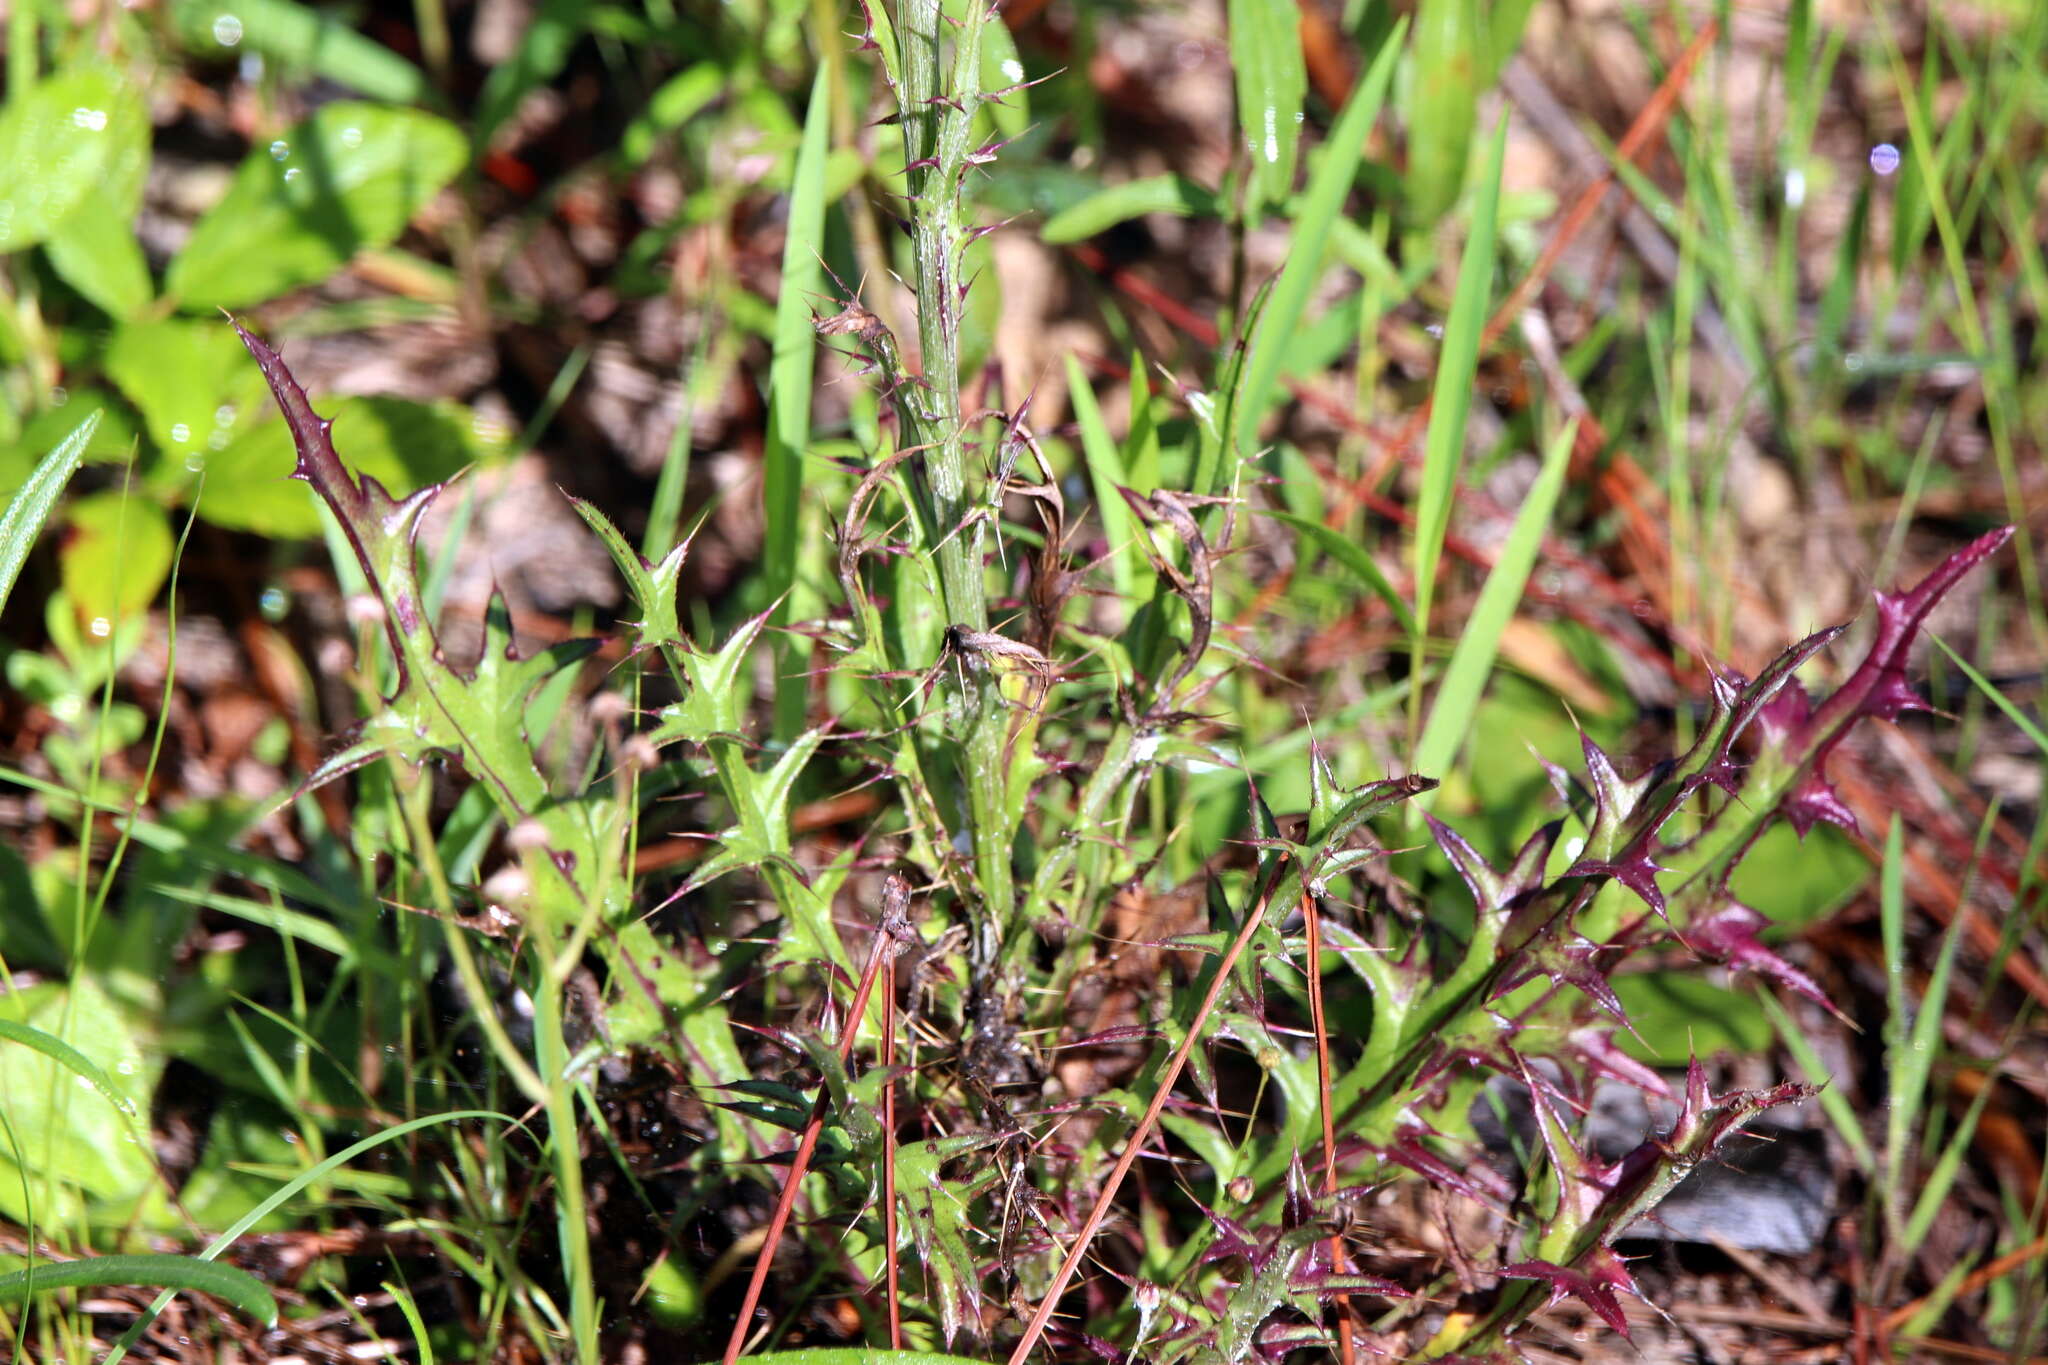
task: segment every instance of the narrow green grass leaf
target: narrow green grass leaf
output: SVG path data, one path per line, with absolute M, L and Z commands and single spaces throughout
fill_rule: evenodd
M 1439 559 L 1449 523 L 1454 495 L 1462 464 L 1464 441 L 1477 367 L 1480 340 L 1489 306 L 1495 253 L 1495 230 L 1507 127 L 1505 117 L 1497 125 L 1486 172 L 1480 182 L 1439 359 L 1426 438 L 1422 482 L 1416 512 L 1416 536 L 1414 545 L 1415 613 L 1420 631 L 1427 632 Z
M 132 1101 L 122 1094 L 102 1068 L 65 1041 L 41 1030 L 13 1020 L 0 1018 L 0 1038 L 32 1049 L 43 1054 L 81 1078 L 124 1115 L 134 1118 L 137 1110 Z
M 1949 1138 L 1917 1195 L 1900 1240 L 1900 1247 L 1909 1256 L 1917 1254 L 1931 1228 L 1934 1217 L 1945 1207 L 1964 1158 L 1969 1150 L 1980 1119 L 1997 1087 L 1987 1081 L 1978 1090 L 1963 1118 Z
M 801 459 L 809 438 L 816 337 L 812 312 L 820 286 L 825 201 L 824 176 L 830 116 L 829 67 L 821 65 L 813 82 L 794 171 L 775 320 L 768 400 L 769 412 L 764 477 L 764 577 L 768 597 L 780 597 L 795 581 L 802 481 Z
M 1376 563 L 1362 546 L 1319 522 L 1287 512 L 1272 511 L 1264 514 L 1290 527 L 1355 576 L 1363 585 L 1388 604 L 1405 630 L 1413 634 L 1417 625 L 1408 606 Z
M 1452 208 L 1462 188 L 1476 125 L 1486 22 L 1480 0 L 1422 0 L 1416 12 L 1412 78 L 1408 124 L 1409 153 L 1404 186 L 1404 204 L 1410 224 L 1426 230 Z
M 1179 174 L 1164 174 L 1106 187 L 1052 215 L 1039 230 L 1042 242 L 1058 245 L 1085 240 L 1121 223 L 1149 213 L 1161 212 L 1182 216 L 1220 216 L 1224 206 L 1218 194 Z
M 1300 14 L 1296 0 L 1228 0 L 1228 32 L 1241 130 L 1252 165 L 1247 216 L 1255 219 L 1261 207 L 1283 203 L 1293 187 L 1307 81 L 1300 32 Z
M 1312 291 L 1321 274 L 1325 250 L 1335 223 L 1339 222 L 1371 129 L 1383 105 L 1405 27 L 1397 24 L 1344 108 L 1323 147 L 1296 213 L 1288 256 L 1255 326 L 1234 416 L 1239 456 L 1247 458 L 1257 450 L 1260 426 L 1285 357 L 1295 339 Z
M 1797 1063 L 1809 1083 L 1819 1087 L 1818 1099 L 1822 1110 L 1853 1155 L 1861 1171 L 1868 1175 L 1876 1171 L 1876 1154 L 1864 1132 L 1862 1122 L 1844 1091 L 1833 1083 L 1833 1075 L 1799 1025 L 1772 994 L 1761 991 L 1760 1000 L 1786 1048 Z
M 1065 356 L 1070 402 L 1080 431 L 1083 456 L 1089 472 L 1097 515 L 1103 526 L 1112 576 L 1120 600 L 1133 612 L 1145 600 L 1137 596 L 1141 569 L 1149 577 L 1149 567 L 1135 541 L 1141 531 L 1118 488 L 1131 482 L 1122 457 L 1109 432 L 1084 372 L 1071 351 Z
M 215 1296 L 271 1327 L 277 1320 L 276 1302 L 265 1283 L 241 1269 L 191 1257 L 153 1254 L 124 1254 L 37 1265 L 0 1276 L 0 1302 L 17 1303 L 36 1293 L 71 1288 L 110 1286 L 164 1286 L 169 1292 L 196 1291 Z
M 1971 682 L 1993 702 L 2038 749 L 2048 755 L 2048 735 L 2000 690 L 1974 668 L 1959 654 L 1938 637 L 1930 633 L 1928 637 L 1949 657 Z
M 1578 425 L 1575 418 L 1551 439 L 1538 476 L 1519 511 L 1508 538 L 1485 583 L 1450 658 L 1415 754 L 1414 771 L 1439 776 L 1452 768 L 1471 729 L 1471 723 L 1497 655 L 1500 638 L 1520 602 L 1562 487 Z
M 4 607 L 35 540 L 66 485 L 81 464 L 85 450 L 100 421 L 101 413 L 95 410 L 39 463 L 33 473 L 0 513 L 0 607 Z
M 385 1143 L 429 1127 L 471 1119 L 491 1119 L 511 1127 L 522 1127 L 520 1120 L 494 1110 L 456 1110 L 410 1120 L 381 1131 L 335 1153 L 305 1171 L 257 1204 L 212 1240 L 196 1259 L 201 1262 L 212 1262 L 250 1228 L 311 1185 L 365 1153 Z M 160 1294 L 115 1344 L 101 1365 L 120 1365 L 126 1353 L 145 1334 L 171 1298 L 175 1287 Z

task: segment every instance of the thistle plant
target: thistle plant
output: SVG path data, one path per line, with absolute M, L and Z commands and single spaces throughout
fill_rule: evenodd
M 589 652 L 579 643 L 521 656 L 496 598 L 473 669 L 449 663 L 423 601 L 413 542 L 440 485 L 399 500 L 350 471 L 279 357 L 243 333 L 293 431 L 301 477 L 327 502 L 382 609 L 392 684 L 314 782 L 384 759 L 409 789 L 418 879 L 452 916 L 457 907 L 426 822 L 424 760 L 448 759 L 489 793 L 515 874 L 499 907 L 516 924 L 518 982 L 536 1004 L 532 1056 L 495 1021 L 463 927 L 448 938 L 501 1066 L 546 1115 L 575 1354 L 596 1360 L 599 1330 L 574 1097 L 597 1050 L 652 1050 L 719 1106 L 709 1166 L 765 1156 L 778 1131 L 795 1135 L 726 1355 L 754 1345 L 775 1259 L 799 1206 L 846 1231 L 838 1255 L 861 1294 L 887 1298 L 890 1342 L 994 1343 L 1020 1365 L 1045 1345 L 1116 1360 L 1269 1359 L 1334 1341 L 1346 1355 L 1403 1328 L 1424 1356 L 1498 1357 L 1545 1298 L 1571 1294 L 1625 1332 L 1617 1295 L 1635 1287 L 1611 1243 L 1760 1112 L 1808 1093 L 1795 1085 L 1715 1096 L 1698 1061 L 1682 1079 L 1676 1123 L 1613 1163 L 1588 1153 L 1577 1122 L 1601 1076 L 1668 1098 L 1672 1085 L 1615 1045 L 1629 1021 L 1612 979 L 1628 960 L 1674 948 L 1827 1003 L 1816 981 L 1762 942 L 1763 916 L 1736 899 L 1729 878 L 1773 821 L 1853 823 L 1825 769 L 1856 723 L 1922 705 L 1905 683 L 1908 652 L 1933 606 L 2011 534 L 1984 535 L 1907 593 L 1879 595 L 1874 642 L 1840 687 L 1816 703 L 1795 676 L 1839 638 L 1840 627 L 1795 644 L 1753 680 L 1716 673 L 1708 722 L 1687 752 L 1633 776 L 1588 738 L 1579 775 L 1551 768 L 1562 811 L 1500 868 L 1433 815 L 1427 829 L 1473 905 L 1466 929 L 1441 878 L 1414 904 L 1384 893 L 1387 851 L 1439 774 L 1396 775 L 1349 790 L 1311 753 L 1305 817 L 1282 822 L 1251 785 L 1231 849 L 1196 862 L 1196 923 L 1149 946 L 1201 961 L 1168 1006 L 1102 1032 L 1075 1037 L 1064 1007 L 1079 980 L 1102 965 L 1105 914 L 1186 851 L 1180 822 L 1143 818 L 1193 772 L 1241 765 L 1203 710 L 1242 666 L 1219 641 L 1218 583 L 1244 522 L 1244 475 L 1226 460 L 1265 394 L 1237 384 L 1241 353 L 1194 408 L 1190 486 L 1174 488 L 1134 460 L 1077 512 L 1019 403 L 964 411 L 961 336 L 976 173 L 997 155 L 983 47 L 1000 31 L 981 5 L 908 0 L 894 17 L 870 2 L 863 45 L 879 52 L 901 131 L 918 363 L 860 297 L 838 299 L 816 330 L 859 356 L 894 418 L 832 509 L 839 597 L 823 620 L 796 623 L 826 649 L 843 709 L 763 754 L 748 678 L 772 615 L 744 620 L 719 644 L 684 631 L 676 595 L 686 545 L 649 563 L 594 506 L 575 508 L 608 549 L 634 603 L 621 688 L 656 699 L 637 734 L 616 722 L 589 765 L 549 774 L 526 716 L 534 693 Z M 680 895 L 729 876 L 751 878 L 778 933 L 752 982 L 658 935 L 628 869 L 643 775 L 658 763 L 703 780 L 731 816 Z M 1509 1229 L 1484 1294 L 1424 1341 L 1419 1306 L 1455 1281 L 1407 1283 L 1352 1267 L 1353 1209 L 1367 1188 L 1420 1177 L 1489 1206 Z M 870 853 L 805 868 L 790 833 L 792 796 L 825 765 L 892 792 Z M 1492 1072 L 1529 1086 L 1542 1142 L 1516 1192 L 1458 1158 L 1475 1078 Z M 1103 1094 L 1063 1096 L 1025 1040 L 1062 1034 L 1065 1048 L 1149 1047 Z M 1087 520 L 1120 530 L 1123 630 L 1106 634 L 1077 607 L 1104 577 L 1074 545 Z M 1118 1293 L 1076 1278 L 1121 1217 L 1183 1220 L 1169 1240 L 1118 1252 L 1141 1268 Z M 1282 1100 L 1238 1137 L 1223 1122 L 1219 1054 L 1235 1049 Z M 1125 1176 L 1169 1139 L 1182 1149 L 1184 1208 L 1123 1203 Z M 587 956 L 604 969 L 602 1035 L 579 1054 L 564 1001 Z M 752 1009 L 807 1083 L 751 1075 L 732 1012 Z M 1325 961 L 1353 977 L 1367 1024 L 1354 1048 L 1324 1023 Z M 894 1047 L 952 1042 L 942 1067 L 896 1066 Z M 1353 124 L 1361 138 L 1392 65 L 1383 53 Z M 879 904 L 860 904 L 857 873 L 887 867 Z M 872 928 L 860 970 L 843 927 Z M 896 1256 L 913 1248 L 920 1273 L 898 1279 Z M 920 984 L 897 987 L 899 954 Z

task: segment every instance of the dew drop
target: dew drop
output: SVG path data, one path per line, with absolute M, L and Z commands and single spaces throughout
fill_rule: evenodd
M 82 107 L 72 110 L 71 121 L 75 127 L 90 131 L 104 131 L 108 123 L 107 111 Z
M 285 140 L 279 139 L 270 144 L 269 151 L 274 160 L 282 162 L 289 156 L 289 146 Z
M 343 127 L 339 135 L 342 145 L 351 150 L 359 148 L 363 141 L 363 134 L 360 128 L 353 126 Z
M 191 439 L 190 427 L 186 424 L 181 422 L 172 425 L 169 431 L 170 438 L 175 444 L 183 445 Z
M 1869 152 L 1869 164 L 1872 171 L 1879 176 L 1890 176 L 1897 171 L 1901 163 L 1901 155 L 1899 149 L 1893 144 L 1886 142 L 1874 145 Z
M 88 633 L 97 638 L 106 639 L 111 633 L 111 623 L 106 617 L 94 617 L 88 627 Z
M 230 13 L 223 13 L 215 18 L 212 25 L 211 32 L 215 42 L 224 47 L 233 47 L 239 45 L 244 33 L 242 21 L 235 15 Z

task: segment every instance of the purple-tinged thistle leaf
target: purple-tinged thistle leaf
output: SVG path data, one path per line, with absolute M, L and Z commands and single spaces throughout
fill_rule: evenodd
M 1631 890 L 1653 911 L 1662 916 L 1667 912 L 1665 898 L 1656 881 L 1656 874 L 1667 869 L 1651 860 L 1647 853 L 1632 844 L 1622 857 L 1608 860 L 1580 859 L 1562 875 L 1574 878 L 1608 877 Z
M 403 692 L 409 646 L 423 629 L 430 640 L 431 631 L 424 619 L 412 547 L 424 512 L 445 485 L 433 484 L 395 500 L 372 475 L 351 476 L 332 444 L 332 420 L 321 418 L 279 354 L 231 318 L 235 331 L 256 362 L 285 419 L 297 452 L 291 477 L 309 484 L 333 512 L 371 584 L 381 597 Z
M 1513 1192 L 1493 1169 L 1481 1162 L 1471 1162 L 1455 1168 L 1424 1146 L 1419 1135 L 1409 1132 L 1400 1136 L 1392 1143 L 1370 1149 L 1384 1159 L 1417 1173 L 1436 1186 L 1454 1191 L 1498 1211 L 1504 1211 Z
M 1660 1098 L 1669 1098 L 1670 1085 L 1656 1072 L 1614 1045 L 1612 1029 L 1582 1027 L 1571 1032 L 1569 1038 L 1572 1048 L 1584 1059 L 1591 1070 Z
M 1538 893 L 1544 885 L 1544 868 L 1562 828 L 1561 822 L 1549 822 L 1531 835 L 1505 872 L 1496 872 L 1461 835 L 1433 817 L 1424 816 L 1438 845 L 1469 888 L 1480 913 L 1498 919 Z
M 1589 822 L 1586 847 L 1594 860 L 1613 859 L 1629 839 L 1629 827 L 1643 799 L 1656 784 L 1654 772 L 1632 779 L 1624 779 L 1608 754 L 1581 732 L 1581 741 L 1595 806 Z
M 1603 953 L 1620 954 L 1620 949 L 1598 944 L 1579 936 L 1576 942 L 1561 942 L 1553 938 L 1540 940 L 1516 954 L 1490 998 L 1498 1000 L 1537 978 L 1557 980 L 1578 990 L 1633 1034 L 1634 1028 L 1599 959 Z
M 1318 1268 L 1297 1271 L 1290 1281 L 1290 1291 L 1325 1297 L 1353 1294 L 1367 1294 L 1389 1298 L 1411 1298 L 1410 1291 L 1396 1282 L 1381 1277 L 1354 1272 L 1335 1273 L 1318 1263 Z
M 1759 748 L 1781 751 L 1810 717 L 1812 709 L 1811 696 L 1803 684 L 1795 680 L 1784 687 L 1766 704 L 1759 709 L 1756 721 Z
M 1989 533 L 1953 553 L 1914 587 L 1902 593 L 1876 592 L 1877 631 L 1868 653 L 1850 677 L 1809 715 L 1787 742 L 1787 760 L 1808 765 L 1810 774 L 1823 779 L 1827 758 L 1858 719 L 1868 715 L 1891 721 L 1906 709 L 1932 709 L 1907 684 L 1905 671 L 1912 645 L 1929 612 L 1958 584 L 1962 577 L 2005 545 L 2015 530 L 2011 525 Z M 1833 812 L 1846 813 L 1822 780 L 1820 792 L 1802 791 L 1812 819 L 1835 819 Z
M 1542 1281 L 1550 1287 L 1550 1303 L 1554 1304 L 1568 1297 L 1578 1298 L 1607 1324 L 1625 1338 L 1629 1336 L 1628 1324 L 1615 1293 L 1619 1291 L 1642 1297 L 1635 1281 L 1612 1250 L 1602 1246 L 1582 1259 L 1577 1267 L 1567 1267 L 1544 1261 L 1530 1260 L 1503 1266 L 1498 1273 L 1504 1277 Z
M 1817 771 L 1806 776 L 1781 803 L 1780 809 L 1802 840 L 1818 823 L 1832 823 L 1852 834 L 1859 832 L 1859 825 L 1854 815 L 1841 800 L 1833 785 L 1822 778 Z
M 1310 1223 L 1316 1216 L 1317 1194 L 1297 1149 L 1291 1155 L 1287 1172 L 1281 1224 L 1282 1229 L 1290 1231 Z
M 1260 1358 L 1276 1363 L 1283 1362 L 1299 1351 L 1330 1346 L 1330 1337 L 1322 1328 L 1310 1323 L 1276 1320 L 1262 1327 L 1256 1336 L 1255 1349 Z
M 1734 969 L 1756 972 L 1797 991 L 1840 1017 L 1840 1013 L 1806 972 L 1802 972 L 1760 942 L 1758 934 L 1771 923 L 1762 914 L 1730 897 L 1723 908 L 1690 924 L 1680 936 L 1687 946 L 1704 956 L 1724 962 Z
M 1847 626 L 1835 626 L 1813 633 L 1782 653 L 1753 681 L 1745 683 L 1729 706 L 1729 720 L 1726 732 L 1718 741 L 1723 753 L 1740 738 L 1752 722 L 1767 714 L 1773 714 L 1781 696 L 1789 692 L 1799 695 L 1799 706 L 1804 710 L 1804 689 L 1795 682 L 1796 671 L 1839 636 Z M 1716 678 L 1717 700 L 1722 692 L 1721 680 Z

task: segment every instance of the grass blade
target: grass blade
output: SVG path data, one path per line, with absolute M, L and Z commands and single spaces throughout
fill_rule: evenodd
M 1223 204 L 1215 192 L 1180 174 L 1164 174 L 1106 187 L 1052 215 L 1040 228 L 1041 241 L 1057 246 L 1085 240 L 1130 219 L 1158 211 L 1179 216 L 1220 216 Z
M 0 1276 L 0 1302 L 21 1302 L 36 1293 L 69 1288 L 112 1286 L 162 1286 L 169 1292 L 199 1291 L 221 1299 L 270 1327 L 277 1322 L 276 1301 L 263 1281 L 238 1268 L 185 1256 L 154 1254 L 125 1254 L 80 1259 L 67 1262 L 38 1264 Z
M 1994 685 L 1944 641 L 1930 633 L 1927 637 L 1946 654 L 1973 684 L 1993 702 L 2038 749 L 2048 755 L 2048 735 Z
M 1575 418 L 1550 440 L 1539 475 L 1521 507 L 1503 549 L 1495 563 L 1453 651 L 1414 757 L 1415 771 L 1437 776 L 1451 769 L 1470 731 L 1472 718 L 1498 655 L 1499 640 L 1520 602 L 1563 483 L 1578 426 Z
M 132 1119 L 136 1114 L 135 1105 L 117 1089 L 104 1070 L 64 1040 L 28 1025 L 10 1019 L 0 1019 L 0 1038 L 27 1047 L 44 1055 L 84 1080 L 121 1113 Z
M 1133 613 L 1151 592 L 1138 596 L 1140 582 L 1151 577 L 1149 566 L 1134 541 L 1142 532 L 1118 488 L 1131 480 L 1079 362 L 1070 351 L 1066 357 L 1069 398 L 1080 433 L 1082 450 L 1088 470 L 1096 508 L 1108 546 L 1109 561 L 1118 596 Z
M 1234 417 L 1240 456 L 1248 457 L 1257 449 L 1259 429 L 1285 356 L 1295 338 L 1313 287 L 1319 278 L 1332 224 L 1339 220 L 1372 127 L 1382 107 L 1403 36 L 1403 26 L 1397 25 L 1346 105 L 1323 148 L 1295 217 L 1288 256 L 1255 327 Z
M 1818 1102 L 1856 1161 L 1859 1169 L 1867 1175 L 1876 1170 L 1876 1156 L 1863 1129 L 1862 1122 L 1846 1094 L 1833 1083 L 1833 1074 L 1798 1024 L 1775 996 L 1766 991 L 1760 991 L 1757 997 L 1776 1029 L 1779 1037 L 1810 1083 L 1819 1088 Z
M 1416 622 L 1407 604 L 1368 553 L 1355 541 L 1315 520 L 1278 510 L 1264 513 L 1291 528 L 1314 543 L 1315 547 L 1348 570 L 1369 589 L 1388 604 L 1404 628 L 1412 634 L 1416 631 Z
M 1307 77 L 1299 29 L 1301 15 L 1295 0 L 1228 0 L 1228 31 L 1241 131 L 1253 166 L 1248 185 L 1247 217 L 1254 220 L 1265 205 L 1283 203 L 1293 187 Z
M 427 1127 L 469 1119 L 493 1119 L 513 1128 L 523 1126 L 519 1120 L 497 1111 L 479 1110 L 455 1110 L 410 1120 L 367 1137 L 317 1163 L 264 1199 L 213 1239 L 195 1258 L 202 1263 L 214 1260 L 247 1230 L 308 1187 L 359 1156 L 383 1144 Z M 174 1290 L 168 1288 L 141 1314 L 110 1351 L 101 1365 L 120 1365 L 126 1353 L 145 1334 L 171 1298 Z
M 93 412 L 46 456 L 0 514 L 0 609 L 4 607 L 34 541 L 65 486 L 81 464 L 85 450 L 100 421 L 100 412 Z
M 824 177 L 830 112 L 827 66 L 821 66 L 813 83 L 794 171 L 774 327 L 774 340 L 768 399 L 769 415 L 764 473 L 764 564 L 767 593 L 779 597 L 795 580 L 802 480 L 801 459 L 809 438 L 816 337 L 812 306 L 820 288 L 824 214 Z
M 1415 653 L 1420 654 L 1420 635 L 1427 631 L 1438 566 L 1462 462 L 1465 435 L 1494 266 L 1496 221 L 1507 126 L 1504 118 L 1497 124 L 1487 170 L 1481 181 L 1444 336 L 1432 398 L 1431 414 L 1425 440 L 1425 459 L 1417 507 L 1414 552 L 1416 638 Z

